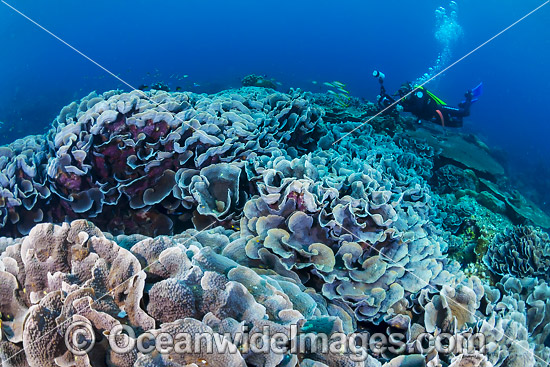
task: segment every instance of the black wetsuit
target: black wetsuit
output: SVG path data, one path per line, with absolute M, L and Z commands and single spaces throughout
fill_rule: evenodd
M 463 118 L 469 116 L 472 97 L 470 93 L 466 93 L 466 101 L 460 103 L 458 107 L 451 107 L 440 103 L 434 99 L 424 88 L 416 88 L 412 93 L 402 100 L 400 102 L 405 112 L 410 112 L 420 119 L 432 122 L 447 127 L 463 127 Z
M 472 92 L 466 93 L 466 100 L 458 105 L 458 107 L 451 107 L 439 102 L 429 93 L 423 87 L 419 87 L 412 90 L 412 93 L 408 94 L 412 89 L 404 87 L 398 92 L 400 97 L 406 97 L 399 101 L 405 112 L 410 112 L 420 119 L 428 121 L 447 127 L 463 127 L 463 118 L 469 116 L 470 112 L 470 108 L 472 101 Z M 396 101 L 393 97 L 388 95 L 381 84 L 381 93 L 379 101 L 380 108 L 385 108 Z

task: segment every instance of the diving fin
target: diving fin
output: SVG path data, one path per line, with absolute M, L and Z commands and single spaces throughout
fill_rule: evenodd
M 472 90 L 473 99 L 479 99 L 483 92 L 483 83 L 480 83 L 474 88 Z
M 480 83 L 470 91 L 468 92 L 471 93 L 471 104 L 478 101 L 481 96 L 483 92 L 483 83 Z M 461 105 L 467 103 L 467 101 L 462 101 Z

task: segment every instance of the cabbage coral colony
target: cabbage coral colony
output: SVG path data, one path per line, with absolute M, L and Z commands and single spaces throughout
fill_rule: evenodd
M 330 121 L 334 111 L 329 98 L 294 90 L 287 94 L 263 88 L 249 87 L 211 95 L 152 91 L 94 93 L 62 109 L 47 135 L 24 138 L 0 149 L 0 248 L 0 310 L 2 318 L 0 353 L 5 366 L 277 366 L 542 366 L 550 354 L 544 345 L 550 331 L 546 324 L 550 314 L 548 278 L 549 237 L 533 227 L 513 227 L 511 220 L 503 219 L 510 229 L 485 245 L 484 261 L 478 262 L 489 274 L 484 278 L 467 272 L 450 254 L 450 244 L 467 237 L 469 221 L 457 222 L 452 232 L 445 218 L 456 208 L 441 208 L 439 197 L 462 190 L 469 210 L 488 213 L 487 195 L 504 218 L 511 204 L 491 194 L 483 184 L 495 170 L 465 166 L 454 151 L 437 152 L 418 135 L 380 132 L 353 119 Z M 357 362 L 349 352 L 255 353 L 236 340 L 237 353 L 145 354 L 135 350 L 120 355 L 98 342 L 86 355 L 75 357 L 63 341 L 70 319 L 87 323 L 99 337 L 117 325 L 129 325 L 138 333 L 170 331 L 236 334 L 246 325 L 252 331 L 265 327 L 297 339 L 310 330 L 331 334 L 381 331 L 404 333 L 409 347 L 420 332 L 464 334 L 483 331 L 490 346 L 485 354 L 442 353 L 376 354 Z M 501 256 L 521 253 L 523 258 L 502 262 Z M 513 220 L 528 224 L 534 219 L 515 216 Z M 300 325 L 298 335 L 293 335 L 291 325 Z M 474 143 L 458 139 L 455 145 Z M 436 161 L 443 154 L 445 166 Z M 469 168 L 468 174 L 454 174 Z

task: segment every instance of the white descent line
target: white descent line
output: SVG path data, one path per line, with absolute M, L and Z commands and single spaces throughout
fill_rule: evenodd
M 462 61 L 489 43 L 533 14 L 549 3 L 550 3 L 550 0 L 548 0 L 536 8 L 501 31 L 460 58 L 426 81 L 420 85 L 376 114 L 334 142 L 332 145 L 336 144 L 349 135 L 371 121 L 391 108 L 425 85 Z
M 128 87 L 133 91 L 137 91 L 142 94 L 142 96 L 157 107 L 158 107 L 165 112 L 173 113 L 160 105 L 160 103 L 153 100 L 143 91 L 133 86 L 91 58 L 52 32 L 40 24 L 5 1 L 1 0 L 2 3 L 26 19 L 30 22 L 44 31 L 71 49 L 119 81 Z M 174 119 L 186 125 L 191 128 L 191 131 L 195 131 L 204 136 L 213 143 L 217 143 L 211 137 L 201 130 L 196 129 L 176 115 L 174 115 Z

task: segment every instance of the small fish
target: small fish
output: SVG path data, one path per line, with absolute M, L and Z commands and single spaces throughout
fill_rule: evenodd
M 340 101 L 336 101 L 336 104 L 343 108 L 347 108 L 348 106 L 348 105 Z
M 200 84 L 199 84 L 195 82 L 193 84 L 194 87 L 200 87 Z
M 187 78 L 190 76 L 186 74 L 182 76 L 184 77 L 182 78 Z
M 175 78 L 173 77 L 177 74 L 173 74 L 168 78 Z
M 142 84 L 142 85 L 139 86 L 138 89 L 144 91 L 149 89 L 150 87 L 147 85 Z
M 182 87 L 178 86 L 177 86 L 175 90 L 176 91 L 182 91 Z
M 328 90 L 328 93 L 333 95 L 337 95 L 337 93 L 336 92 L 332 90 Z
M 326 86 L 330 87 L 334 87 L 334 85 L 332 84 L 333 83 L 327 82 L 322 83 Z
M 334 81 L 332 82 L 334 86 L 341 88 L 344 88 L 346 85 L 345 84 L 338 81 Z
M 314 84 L 314 85 L 318 84 L 318 82 L 314 80 L 313 79 L 312 84 Z
M 343 93 L 348 94 L 349 94 L 349 91 L 346 90 L 342 88 L 338 88 L 337 90 Z

